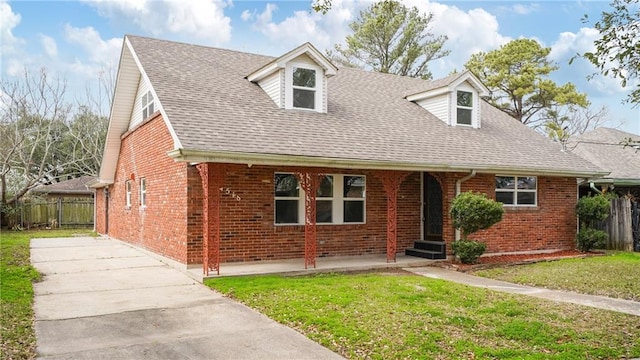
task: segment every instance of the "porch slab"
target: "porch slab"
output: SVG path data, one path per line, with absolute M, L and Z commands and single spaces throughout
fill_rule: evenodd
M 402 254 L 397 255 L 396 262 L 392 262 L 388 263 L 384 254 L 378 255 L 347 256 L 333 257 L 321 257 L 316 259 L 316 267 L 304 268 L 304 259 L 294 259 L 252 262 L 246 262 L 224 263 L 220 264 L 220 276 L 211 271 L 208 276 L 204 276 L 201 265 L 189 266 L 187 271 L 192 278 L 198 281 L 202 281 L 207 278 L 271 274 L 279 274 L 300 275 L 327 272 L 362 271 L 376 269 L 417 267 L 428 266 L 443 260 L 432 260 L 409 256 Z

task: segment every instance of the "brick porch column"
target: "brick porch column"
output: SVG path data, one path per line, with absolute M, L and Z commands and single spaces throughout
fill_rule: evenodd
M 387 262 L 396 262 L 397 238 L 397 195 L 400 185 L 409 174 L 409 172 L 393 171 L 375 171 L 374 175 L 381 180 L 387 197 Z
M 294 173 L 300 182 L 300 186 L 305 192 L 305 270 L 312 264 L 315 269 L 316 265 L 316 243 L 317 239 L 316 230 L 316 195 L 320 182 L 320 176 L 318 173 L 305 171 L 299 171 Z
M 201 176 L 203 191 L 203 272 L 207 277 L 210 271 L 216 271 L 219 276 L 220 270 L 220 198 L 221 200 L 220 189 L 224 185 L 225 168 L 224 164 L 216 163 L 201 163 L 196 166 Z

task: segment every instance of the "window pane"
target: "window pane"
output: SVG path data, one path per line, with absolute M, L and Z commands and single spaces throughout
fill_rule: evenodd
M 518 192 L 517 197 L 517 201 L 518 205 L 535 205 L 535 200 L 536 196 L 535 192 Z
M 298 179 L 294 175 L 290 174 L 275 174 L 274 179 L 274 191 L 276 197 L 298 197 L 299 193 Z
M 293 107 L 298 108 L 315 109 L 315 91 L 309 90 L 293 89 Z
M 473 97 L 471 92 L 461 91 L 457 91 L 457 104 L 458 106 L 471 107 L 473 106 Z
M 316 223 L 332 223 L 332 200 L 316 200 Z
M 457 123 L 460 124 L 467 125 L 471 125 L 472 121 L 471 116 L 472 112 L 470 109 L 466 109 L 458 108 L 457 111 Z
M 145 119 L 147 118 L 149 114 L 148 113 L 148 109 L 146 106 L 143 110 L 143 113 L 142 118 Z
M 343 196 L 349 198 L 365 198 L 365 177 L 361 176 L 344 176 L 344 192 Z
M 329 175 L 325 175 L 322 179 L 319 187 L 317 191 L 317 197 L 333 197 L 333 176 Z
M 276 200 L 275 204 L 275 222 L 279 224 L 293 224 L 298 223 L 298 200 Z
M 356 222 L 360 222 L 358 223 L 364 222 L 364 201 L 344 201 L 344 223 Z
M 512 192 L 496 192 L 496 201 L 502 203 L 506 205 L 513 205 L 514 203 L 514 193 Z
M 515 178 L 513 177 L 496 177 L 496 189 L 515 189 Z
M 293 85 L 298 86 L 310 88 L 315 88 L 316 80 L 316 74 L 315 70 L 302 68 L 297 68 L 293 67 Z
M 155 103 L 151 102 L 148 107 L 149 110 L 148 111 L 149 115 L 153 114 L 155 112 L 154 108 L 154 104 Z
M 536 189 L 536 177 L 518 177 L 518 189 L 532 189 L 532 190 Z

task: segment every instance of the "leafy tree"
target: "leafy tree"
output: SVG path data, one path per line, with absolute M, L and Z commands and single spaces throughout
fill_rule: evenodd
M 383 0 L 360 12 L 360 17 L 349 25 L 354 33 L 346 37 L 346 47 L 336 44 L 334 52 L 329 52 L 329 56 L 340 63 L 362 67 L 367 67 L 379 72 L 429 79 L 432 77 L 427 65 L 428 62 L 448 55 L 449 51 L 442 49 L 447 36 L 436 36 L 429 32 L 429 26 L 433 18 L 433 14 L 422 15 L 416 7 L 409 8 L 396 0 Z
M 614 0 L 610 3 L 612 10 L 602 13 L 602 18 L 594 25 L 602 37 L 594 42 L 595 52 L 586 52 L 582 55 L 598 68 L 602 74 L 606 76 L 610 75 L 621 80 L 621 84 L 624 88 L 629 80 L 639 79 L 640 71 L 640 18 L 640 0 Z M 640 81 L 635 88 L 626 100 L 636 105 L 640 104 Z M 583 21 L 588 22 L 588 16 L 584 15 Z
M 325 14 L 331 9 L 332 5 L 332 0 L 315 0 L 312 4 L 312 8 L 315 12 L 319 12 L 320 13 Z
M 600 248 L 604 247 L 608 236 L 606 232 L 594 228 L 596 222 L 605 220 L 610 215 L 610 203 L 605 195 L 600 194 L 592 197 L 584 197 L 580 198 L 576 206 L 576 211 L 581 223 L 581 227 L 576 237 L 577 246 L 579 250 L 584 252 L 589 251 L 594 248 Z
M 570 83 L 559 85 L 548 78 L 549 74 L 559 68 L 547 58 L 551 49 L 542 47 L 537 41 L 530 39 L 518 39 L 510 42 L 493 51 L 476 53 L 471 58 L 464 66 L 471 71 L 491 90 L 492 94 L 489 101 L 494 105 L 523 123 L 532 126 L 539 126 L 544 123 L 544 119 L 538 116 L 541 111 L 551 109 L 555 106 L 570 106 L 585 107 L 589 105 L 586 95 L 577 91 L 574 84 Z

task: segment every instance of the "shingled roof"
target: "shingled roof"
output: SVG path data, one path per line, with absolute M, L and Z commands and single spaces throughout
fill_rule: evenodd
M 425 91 L 454 80 L 456 76 L 447 77 L 444 81 L 431 81 L 348 68 L 339 68 L 337 75 L 327 79 L 328 113 L 280 109 L 258 85 L 247 80 L 246 76 L 273 60 L 273 57 L 127 35 L 133 56 L 148 79 L 157 96 L 167 123 L 174 136 L 176 149 L 169 154 L 179 161 L 210 161 L 297 165 L 420 170 L 467 171 L 564 175 L 587 177 L 603 173 L 602 169 L 571 153 L 563 152 L 558 145 L 485 102 L 481 104 L 482 129 L 449 126 L 418 105 L 405 99 L 407 92 Z
M 571 139 L 569 148 L 573 148 L 572 152 L 604 169 L 610 171 L 610 174 L 595 182 L 599 182 L 632 185 L 640 185 L 640 150 L 634 147 L 629 146 L 625 147 L 622 142 L 627 139 L 638 139 L 640 136 L 634 134 L 611 128 L 602 127 Z
M 93 190 L 89 188 L 89 184 L 95 181 L 96 177 L 94 176 L 82 176 L 80 177 L 71 179 L 51 184 L 39 186 L 31 190 L 31 192 L 38 193 L 43 193 L 52 195 L 56 194 L 73 195 L 88 195 L 93 194 Z

